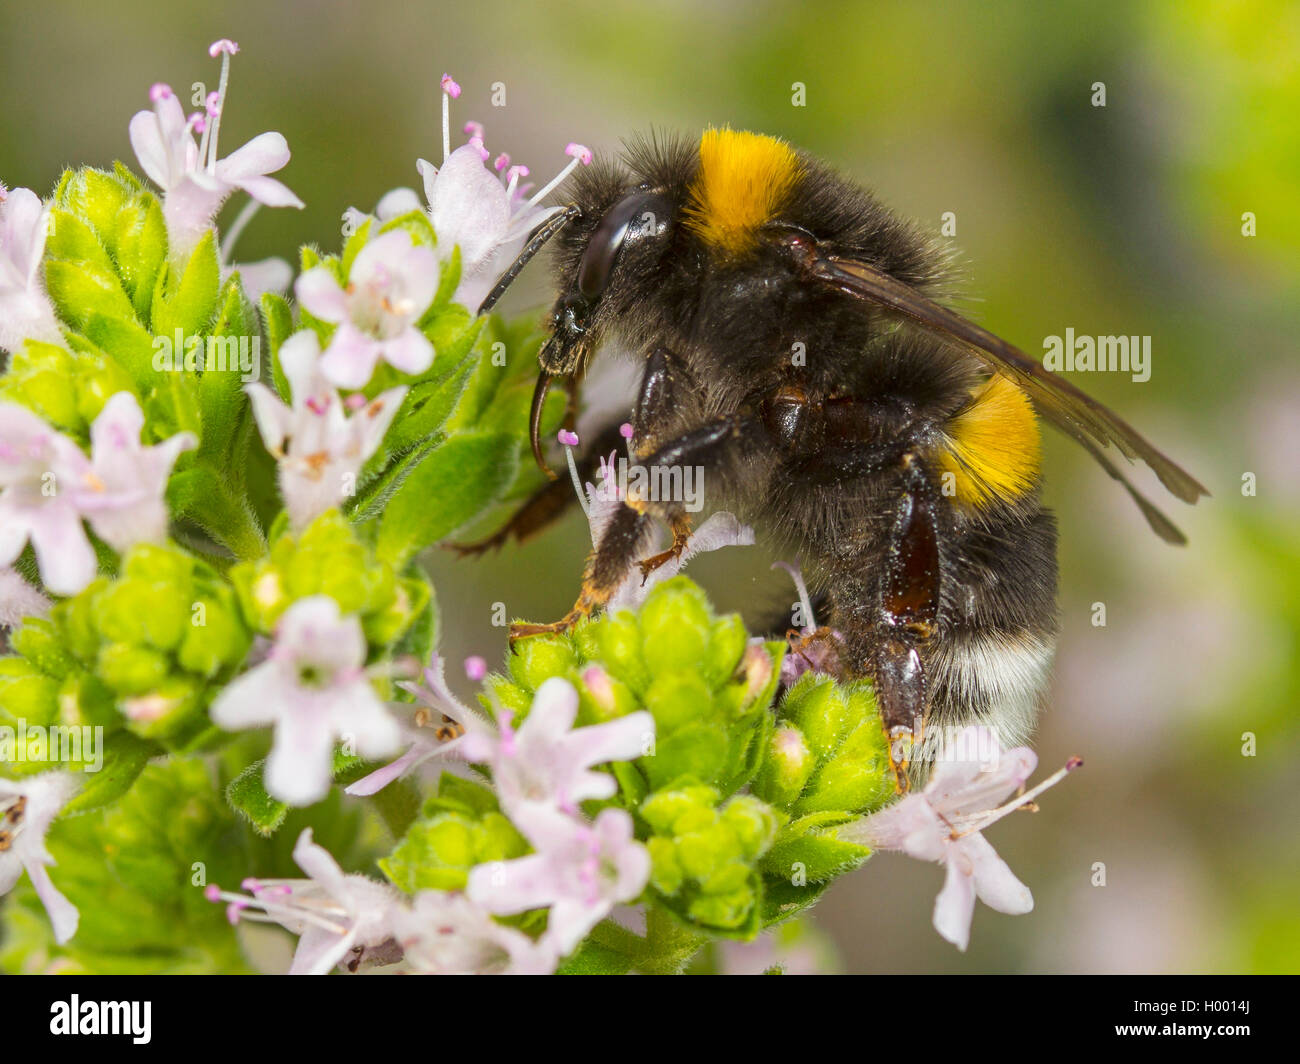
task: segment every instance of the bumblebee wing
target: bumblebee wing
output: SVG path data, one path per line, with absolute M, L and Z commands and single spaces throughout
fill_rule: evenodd
M 1172 494 L 1190 504 L 1209 492 L 1193 477 L 1146 440 L 1122 418 L 1014 346 L 879 269 L 863 261 L 808 250 L 808 241 L 801 236 L 790 242 L 797 247 L 809 276 L 815 281 L 893 311 L 965 345 L 997 372 L 1011 379 L 1029 396 L 1040 415 L 1081 443 L 1112 477 L 1122 481 L 1159 535 L 1172 542 L 1182 541 L 1181 533 L 1138 493 L 1103 452 L 1113 443 L 1129 460 L 1142 459 Z

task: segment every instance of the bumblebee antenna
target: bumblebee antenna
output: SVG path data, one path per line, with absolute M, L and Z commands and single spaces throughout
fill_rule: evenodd
M 480 316 L 491 310 L 528 263 L 570 220 L 580 215 L 580 210 L 576 204 L 569 204 L 538 227 L 514 261 L 491 290 L 480 305 L 477 312 Z

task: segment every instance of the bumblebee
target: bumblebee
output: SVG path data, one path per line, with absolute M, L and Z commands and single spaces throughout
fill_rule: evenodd
M 652 137 L 631 143 L 621 161 L 603 161 L 571 177 L 572 205 L 542 228 L 484 306 L 490 306 L 541 244 L 552 240 L 558 293 L 541 353 L 531 432 L 534 453 L 545 469 L 537 428 L 550 382 L 564 382 L 574 395 L 590 360 L 606 342 L 616 342 L 643 367 L 633 418 L 632 454 L 645 466 L 700 466 L 711 505 L 730 508 L 799 554 L 831 612 L 817 638 L 835 639 L 840 672 L 873 681 L 900 788 L 924 779 L 944 730 L 976 723 L 992 726 L 1005 748 L 1028 737 L 1043 697 L 1056 637 L 1056 523 L 1041 501 L 1040 419 L 1072 436 L 1126 489 L 1161 539 L 1184 543 L 1177 528 L 1131 484 L 1110 455 L 1144 461 L 1173 495 L 1192 504 L 1207 490 L 1112 412 L 1018 349 L 952 310 L 945 302 L 951 279 L 946 257 L 931 239 L 835 171 L 773 136 L 711 128 L 697 142 Z M 639 561 L 643 575 L 681 551 L 690 535 L 690 516 L 679 503 L 631 496 L 619 507 L 587 561 L 576 606 L 555 625 L 515 625 L 512 640 L 569 627 L 602 606 Z M 491 542 L 529 534 L 557 512 L 556 484 L 536 498 Z M 672 528 L 673 547 L 649 559 L 640 558 L 656 521 Z

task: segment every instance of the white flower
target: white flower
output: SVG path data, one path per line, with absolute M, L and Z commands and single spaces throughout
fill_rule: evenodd
M 155 446 L 143 447 L 139 439 L 144 420 L 135 396 L 123 391 L 111 397 L 91 427 L 92 457 L 88 459 L 77 445 L 24 407 L 0 401 L 0 567 L 14 562 L 30 539 L 45 585 L 56 594 L 73 594 L 85 587 L 96 574 L 96 559 L 81 522 L 86 517 L 98 535 L 120 552 L 139 542 L 161 540 L 167 532 L 167 514 L 163 495 L 168 476 L 180 452 L 195 445 L 194 435 L 182 432 Z
M 495 735 L 495 727 L 479 712 L 463 704 L 451 691 L 444 678 L 444 658 L 435 652 L 423 673 L 423 683 L 399 682 L 398 686 L 416 696 L 418 707 L 413 725 L 403 729 L 410 746 L 399 758 L 356 781 L 345 789 L 345 793 L 356 796 L 366 796 L 376 793 L 393 781 L 413 771 L 422 764 L 435 756 L 460 754 L 467 733 L 478 732 Z M 411 705 L 404 703 L 390 703 L 390 709 L 409 710 Z M 450 725 L 432 719 L 429 710 L 450 721 Z
M 0 779 L 0 897 L 11 890 L 25 869 L 51 920 L 57 943 L 66 943 L 76 931 L 79 919 L 78 910 L 53 886 L 46 868 L 56 863 L 43 843 L 51 823 L 78 789 L 78 780 L 69 772 L 54 771 L 18 780 Z
M 312 828 L 305 828 L 292 851 L 295 861 L 309 878 L 305 880 L 270 880 L 246 879 L 242 885 L 252 896 L 229 893 L 212 884 L 204 892 L 209 901 L 225 901 L 231 924 L 244 919 L 276 922 L 300 937 L 288 975 L 325 975 L 354 955 L 347 967 L 354 971 L 369 950 L 390 961 L 397 957 L 384 957 L 384 946 L 393 936 L 393 919 L 402 907 L 400 896 L 393 888 L 359 874 L 345 875 L 330 854 L 312 839 Z
M 466 733 L 456 753 L 469 761 L 489 763 L 502 808 L 535 846 L 550 834 L 555 819 L 575 816 L 580 801 L 612 797 L 618 787 L 611 773 L 593 770 L 598 764 L 640 757 L 652 748 L 655 729 L 653 715 L 642 710 L 605 723 L 574 729 L 578 706 L 577 692 L 564 678 L 550 677 L 538 688 L 526 719 L 516 731 L 511 726 L 511 713 L 501 710 L 498 735 L 479 729 Z
M 54 311 L 42 284 L 40 268 L 48 231 L 48 208 L 35 193 L 23 187 L 8 192 L 0 184 L 0 348 L 16 352 L 26 339 L 55 343 L 61 342 L 61 335 Z
M 273 747 L 266 766 L 265 783 L 269 794 L 291 805 L 303 806 L 324 798 L 330 787 L 333 749 L 336 739 L 351 739 L 361 757 L 376 758 L 392 754 L 401 741 L 400 729 L 372 688 L 365 671 L 366 641 L 357 617 L 341 617 L 337 603 L 329 596 L 319 595 L 297 600 L 282 616 L 267 660 L 236 679 L 223 690 L 211 708 L 212 720 L 227 731 L 274 724 Z
M 432 301 L 438 285 L 438 266 L 431 249 L 415 244 L 408 232 L 398 229 L 373 239 L 356 255 L 345 290 L 327 265 L 316 266 L 299 276 L 294 288 L 301 305 L 318 319 L 338 325 L 323 358 L 320 369 L 329 380 L 342 388 L 364 388 L 380 358 L 404 372 L 417 375 L 428 369 L 434 357 L 433 345 L 415 325 Z
M 407 964 L 415 971 L 424 974 L 468 975 L 473 974 L 549 974 L 554 971 L 558 957 L 548 937 L 535 941 L 520 931 L 499 924 L 481 907 L 463 894 L 426 890 L 416 895 L 409 909 L 401 910 L 394 918 L 395 930 Z
M 319 343 L 314 332 L 307 330 L 291 336 L 282 346 L 278 355 L 290 388 L 292 406 L 284 404 L 268 386 L 256 382 L 246 386 L 257 425 L 267 448 L 277 459 L 281 491 L 294 528 L 301 529 L 322 512 L 333 507 L 355 492 L 357 475 L 363 463 L 377 450 L 408 390 L 404 387 L 391 388 L 368 402 L 361 396 L 360 409 L 348 416 L 345 402 L 322 372 Z
M 137 112 L 128 126 L 131 144 L 144 171 L 164 193 L 163 205 L 173 263 L 183 265 L 227 198 L 236 190 L 243 190 L 264 206 L 305 206 L 283 183 L 266 175 L 284 168 L 291 156 L 281 133 L 262 133 L 224 159 L 218 159 L 219 130 L 227 92 L 230 55 L 239 49 L 232 42 L 218 41 L 209 49 L 211 56 L 222 55 L 221 88 L 207 100 L 205 112 L 186 119 L 180 101 L 168 86 L 156 83 L 150 93 L 155 109 Z M 196 145 L 194 132 L 201 132 L 202 140 Z
M 589 165 L 593 154 L 581 144 L 571 143 L 564 150 L 572 161 L 539 191 L 520 183 L 530 172 L 527 166 L 511 164 L 509 155 L 499 154 L 489 170 L 486 164 L 492 154 L 485 148 L 483 127 L 475 121 L 465 124 L 469 142 L 453 151 L 451 147 L 449 99 L 459 97 L 461 89 L 449 75 L 443 75 L 442 164 L 440 168 L 423 159 L 416 161 L 428 205 L 427 210 L 437 236 L 436 254 L 440 264 L 447 264 L 454 248 L 460 247 L 461 276 L 453 299 L 475 312 L 508 266 L 514 260 L 532 232 L 561 208 L 541 206 L 541 201 L 579 165 Z M 421 207 L 414 190 L 398 187 L 382 197 L 375 215 L 382 222 Z M 358 226 L 366 217 L 352 208 L 352 222 Z
M 28 617 L 45 617 L 52 605 L 49 599 L 24 579 L 21 574 L 10 568 L 0 567 L 0 628 L 16 628 Z
M 940 756 L 927 787 L 920 794 L 910 794 L 882 810 L 836 831 L 839 838 L 881 849 L 898 850 L 916 858 L 945 864 L 947 877 L 934 907 L 933 924 L 940 935 L 964 951 L 967 947 L 976 897 L 995 910 L 1014 915 L 1027 913 L 1033 909 L 1032 893 L 1011 871 L 980 832 L 1006 814 L 1024 806 L 1083 762 L 1076 759 L 1033 789 L 1001 807 L 997 805 L 1022 786 L 1037 766 L 1037 756 L 1026 746 L 1003 752 L 992 729 L 968 726 Z
M 539 852 L 518 859 L 476 866 L 470 872 L 467 893 L 472 900 L 494 914 L 507 915 L 544 907 L 549 908 L 547 938 L 561 955 L 569 954 L 589 931 L 619 903 L 632 901 L 642 892 L 649 878 L 651 863 L 647 849 L 633 838 L 632 817 L 622 809 L 606 808 L 591 825 L 572 818 L 553 818 L 549 834 L 533 840 Z

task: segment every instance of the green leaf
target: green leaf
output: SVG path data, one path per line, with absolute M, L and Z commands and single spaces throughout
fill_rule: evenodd
M 270 836 L 281 826 L 288 813 L 288 806 L 267 793 L 263 780 L 264 761 L 257 761 L 237 776 L 226 789 L 226 798 L 229 805 L 248 821 L 258 833 L 264 836 Z
M 266 543 L 256 518 L 244 498 L 233 499 L 226 488 L 222 477 L 209 467 L 198 465 L 172 475 L 167 486 L 166 496 L 169 507 L 175 515 L 188 517 L 203 527 L 212 537 L 225 546 L 239 559 L 258 558 L 265 552 Z
M 84 332 L 88 322 L 97 317 L 124 324 L 135 324 L 135 310 L 113 271 L 92 261 L 47 261 L 45 268 L 46 288 L 61 318 Z
M 808 883 L 823 883 L 860 866 L 872 854 L 870 848 L 853 842 L 838 840 L 833 826 L 824 826 L 829 820 L 842 822 L 847 818 L 842 814 L 812 814 L 786 825 L 771 848 L 761 861 L 762 870 L 773 877 L 790 879 L 798 875 Z
M 85 261 L 110 274 L 116 272 L 114 262 L 97 234 L 84 219 L 69 211 L 54 209 L 50 213 L 46 255 L 51 260 Z
M 377 517 L 383 512 L 392 496 L 400 489 L 410 475 L 442 442 L 442 437 L 437 437 L 415 447 L 398 457 L 380 476 L 371 481 L 348 502 L 347 511 L 351 520 L 358 523 Z
M 422 382 L 412 388 L 406 399 L 406 408 L 399 417 L 391 430 L 387 444 L 393 450 L 401 450 L 428 440 L 442 428 L 462 396 L 475 366 L 471 364 L 463 364 L 456 367 L 447 377 L 434 381 Z
M 420 463 L 392 497 L 382 517 L 376 547 L 377 557 L 401 568 L 418 551 L 443 539 L 481 514 L 499 498 L 514 477 L 518 461 L 519 437 L 502 434 L 465 434 L 453 437 Z
M 107 744 L 101 770 L 87 774 L 87 782 L 65 808 L 64 813 L 87 812 L 110 804 L 127 792 L 145 767 L 150 758 L 160 753 L 160 747 L 124 731 L 115 734 Z
M 556 974 L 565 975 L 620 975 L 629 973 L 633 967 L 632 959 L 624 954 L 590 941 L 584 941 L 574 954 L 565 960 L 559 967 Z
M 291 309 L 287 301 L 278 294 L 267 292 L 262 295 L 260 303 L 268 340 L 272 362 L 274 384 L 277 392 L 283 398 L 289 395 L 288 384 L 279 363 L 279 352 L 283 342 L 294 332 L 294 323 Z
M 202 432 L 199 457 L 227 467 L 227 453 L 248 408 L 244 393 L 242 357 L 246 354 L 252 361 L 256 347 L 260 353 L 260 336 L 256 330 L 251 307 L 236 276 L 225 285 L 221 310 L 212 331 L 208 347 L 217 364 L 205 367 L 198 381 L 198 399 L 202 420 Z
M 139 318 L 145 321 L 151 310 L 153 295 L 160 272 L 165 264 L 167 251 L 167 235 L 162 211 L 156 198 L 147 192 L 132 198 L 120 211 L 115 222 L 115 252 L 119 274 Z
M 158 275 L 161 285 L 155 287 L 152 300 L 151 323 L 155 335 L 170 337 L 179 329 L 185 337 L 206 332 L 215 314 L 220 282 L 220 266 L 213 231 L 208 229 L 192 253 L 180 277 L 175 279 L 170 267 Z

